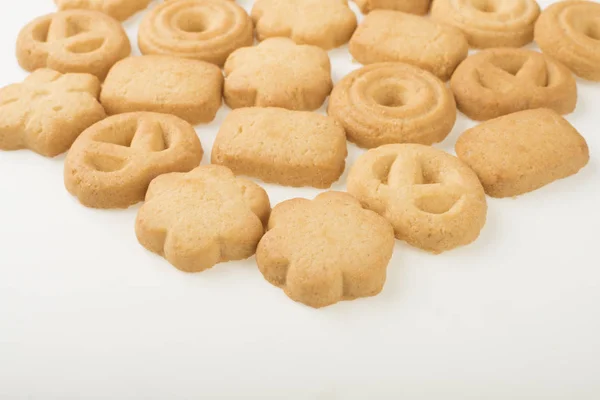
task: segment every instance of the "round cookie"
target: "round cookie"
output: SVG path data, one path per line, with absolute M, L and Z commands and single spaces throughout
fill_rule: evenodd
M 589 1 L 563 1 L 552 5 L 543 11 L 535 26 L 535 39 L 542 51 L 562 62 L 577 75 L 585 79 L 596 81 L 600 81 L 600 4 Z
M 308 44 L 315 45 L 327 50 L 338 47 L 348 42 L 357 25 L 356 15 L 349 9 L 347 0 L 257 0 L 252 8 L 251 15 L 255 25 L 258 40 L 262 41 L 270 37 L 288 37 L 298 44 Z
M 117 20 L 124 21 L 133 15 L 137 12 L 142 10 L 147 7 L 151 0 L 54 0 L 54 1 L 60 10 L 73 9 L 85 9 L 99 11 L 109 15 Z
M 391 143 L 412 143 L 431 144 L 442 141 L 451 131 L 456 119 L 456 107 L 453 95 L 443 82 L 427 71 L 407 64 L 397 63 L 375 63 L 357 70 L 344 77 L 335 87 L 330 96 L 328 114 L 339 120 L 345 128 L 348 139 L 360 146 L 369 148 Z
M 365 207 L 374 211 L 383 216 L 391 222 L 397 238 L 405 241 L 414 246 L 434 253 L 438 253 L 471 243 L 477 238 L 486 221 L 487 206 L 484 190 L 476 174 L 465 164 L 457 158 L 433 147 L 415 144 L 394 144 L 379 147 L 368 151 L 359 158 L 350 171 L 347 184 L 349 193 L 355 196 Z
M 231 0 L 170 0 L 156 6 L 145 15 L 140 25 L 138 35 L 138 43 L 142 54 L 163 54 L 206 61 L 222 67 L 229 55 L 238 48 L 253 45 L 253 30 L 252 21 L 244 9 Z
M 408 13 L 420 15 L 426 15 L 430 6 L 431 0 L 354 0 L 362 12 L 366 14 L 376 9 L 387 9 L 405 12 Z
M 386 270 L 394 248 L 394 235 L 392 227 L 386 220 L 372 211 L 363 209 L 358 201 L 347 193 L 335 192 L 324 192 L 311 201 L 299 197 L 279 204 L 272 210 L 267 231 L 258 245 L 256 258 L 259 269 L 267 281 L 281 288 L 291 299 L 315 308 L 327 306 L 342 300 L 347 300 L 376 295 L 382 291 L 386 277 Z
M 84 206 L 98 208 L 125 208 L 144 200 L 149 183 L 159 175 L 171 172 L 186 172 L 198 166 L 203 156 L 203 149 L 194 129 L 189 123 L 173 115 L 148 112 L 136 112 L 111 116 L 93 125 L 84 131 L 73 144 L 65 160 L 64 173 L 65 186 L 70 193 L 78 198 Z
M 354 59 L 363 64 L 368 64 L 380 62 L 402 62 L 415 65 L 431 72 L 444 81 L 448 80 L 459 63 L 468 56 L 468 44 L 463 34 L 454 27 L 433 21 L 429 18 L 391 10 L 375 10 L 365 17 L 353 35 L 349 43 L 349 50 Z
M 46 67 L 64 73 L 90 73 L 103 80 L 113 64 L 129 55 L 131 51 L 130 42 L 123 28 L 119 22 L 106 14 L 96 11 L 76 9 L 63 11 L 37 18 L 25 26 L 20 32 L 17 39 L 16 53 L 19 64 L 26 70 L 30 71 Z
M 326 52 L 319 47 L 308 45 L 297 45 L 292 40 L 285 38 L 270 38 L 254 47 L 245 47 L 237 50 L 230 55 L 224 66 L 225 77 L 224 96 L 226 104 L 231 108 L 250 107 L 279 107 L 294 110 L 314 110 L 320 108 L 332 89 L 331 70 L 329 58 Z
M 434 20 L 454 26 L 462 30 L 471 46 L 477 48 L 508 47 L 521 47 L 531 42 L 533 38 L 534 24 L 540 13 L 540 9 L 535 0 L 435 0 L 431 8 L 431 15 Z
M 553 59 L 539 52 L 523 49 L 499 48 L 481 51 L 469 57 L 459 65 L 451 79 L 451 86 L 459 110 L 474 120 L 485 120 L 523 110 L 539 108 L 550 108 L 561 114 L 567 114 L 574 110 L 577 100 L 577 90 L 575 78 L 568 68 Z

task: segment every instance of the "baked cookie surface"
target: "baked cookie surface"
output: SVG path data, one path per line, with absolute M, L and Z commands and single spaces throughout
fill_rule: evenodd
M 269 200 L 265 191 L 253 182 L 235 177 L 229 169 L 221 166 L 208 165 L 199 167 L 187 173 L 174 173 L 162 175 L 152 181 L 148 190 L 145 202 L 140 209 L 136 218 L 135 229 L 138 240 L 145 248 L 164 257 L 175 267 L 186 272 L 199 272 L 212 267 L 217 263 L 248 258 L 254 254 L 258 243 L 264 233 L 264 226 L 269 218 L 270 208 Z
M 537 189 L 557 180 L 573 175 L 586 165 L 589 159 L 589 150 L 585 140 L 572 125 L 552 109 L 538 109 L 518 112 L 487 121 L 464 132 L 459 138 L 456 144 L 456 155 L 476 172 L 488 195 L 495 197 L 507 197 L 520 195 Z
M 403 240 L 411 245 L 435 253 L 440 253 L 473 242 L 478 236 L 486 221 L 487 205 L 484 191 L 475 173 L 465 164 L 457 158 L 445 152 L 428 146 L 416 144 L 395 144 L 381 146 L 363 153 L 351 168 L 347 184 L 349 193 L 356 197 L 365 208 L 372 210 L 385 217 L 393 226 L 396 238 Z
M 347 42 L 356 28 L 357 22 L 355 14 L 349 9 L 347 0 L 256 0 L 252 9 L 251 16 L 256 27 L 257 38 L 261 41 L 271 37 L 287 37 L 299 44 L 308 44 L 318 46 L 327 50 L 341 46 Z
M 225 75 L 224 99 L 230 108 L 251 107 L 279 107 L 294 110 L 314 110 L 320 108 L 333 87 L 331 76 L 331 66 L 327 53 L 319 47 L 308 45 L 297 45 L 292 40 L 285 38 L 271 38 L 261 42 L 258 46 L 241 48 L 232 53 L 227 60 L 224 67 Z
M 408 13 L 420 15 L 426 15 L 430 6 L 431 0 L 354 0 L 363 13 L 368 13 L 376 9 L 387 9 L 405 12 Z
M 563 63 L 577 75 L 585 79 L 596 81 L 600 81 L 600 4 L 590 1 L 576 1 L 570 0 L 553 4 L 544 10 L 537 22 L 535 28 L 535 39 L 543 52 L 555 58 Z
M 257 177 L 267 182 L 290 186 L 311 186 L 319 188 L 327 188 L 340 177 L 344 170 L 347 152 L 346 139 L 343 127 L 333 118 L 309 112 L 288 110 L 280 108 L 241 108 L 232 111 L 225 119 L 215 140 L 212 151 L 211 162 L 226 166 L 237 174 Z
M 221 104 L 223 77 L 219 68 L 213 64 L 196 60 L 179 58 L 168 56 L 142 56 L 126 58 L 114 65 L 109 72 L 103 86 L 101 94 L 101 101 L 108 114 L 115 114 L 138 111 L 148 111 L 166 113 L 176 115 L 192 124 L 205 123 L 213 120 Z
M 457 69 L 451 79 L 451 88 L 455 96 L 458 109 L 473 120 L 485 120 L 527 109 L 550 108 L 561 114 L 566 114 L 574 111 L 577 101 L 577 88 L 574 76 L 564 65 L 541 53 L 524 49 L 500 48 L 481 51 L 468 57 Z
M 88 74 L 64 74 L 48 69 L 38 69 L 27 77 L 22 83 L 13 84 L 0 89 L 0 149 L 7 150 L 29 149 L 45 156 L 52 157 L 67 151 L 80 133 L 93 124 L 105 117 L 105 111 L 97 100 L 100 90 L 100 82 L 95 76 Z
M 382 290 L 386 277 L 386 270 L 394 248 L 394 234 L 391 225 L 383 218 L 372 211 L 363 209 L 358 201 L 347 193 L 335 192 L 324 192 L 312 200 L 297 198 L 278 204 L 272 211 L 268 226 L 268 231 L 259 243 L 256 256 L 258 266 L 266 280 L 282 289 L 292 299 L 312 307 L 324 307 L 340 301 L 376 295 Z
M 85 9 L 103 12 L 118 20 L 122 21 L 127 19 L 137 12 L 142 10 L 147 7 L 151 0 L 54 0 L 54 1 L 60 10 L 73 9 Z
M 138 43 L 142 54 L 159 54 L 200 60 L 223 66 L 228 56 L 235 50 L 241 47 L 252 45 L 254 39 L 252 21 L 244 9 L 233 1 L 227 0 L 169 0 L 152 8 L 144 15 L 138 31 Z
M 65 160 L 64 175 L 65 186 L 70 193 L 78 198 L 84 206 L 98 208 L 125 208 L 143 200 L 150 182 L 159 175 L 171 172 L 186 172 L 198 166 L 203 156 L 202 147 L 194 129 L 189 123 L 173 115 L 143 112 L 114 115 L 105 119 L 85 130 L 74 143 Z
M 458 29 L 435 22 L 428 18 L 390 10 L 376 10 L 366 15 L 349 42 L 349 51 L 354 58 L 362 64 L 368 64 L 380 62 L 402 62 L 415 65 L 431 72 L 444 81 L 448 80 L 459 63 L 467 57 L 468 45 L 464 36 Z
M 399 63 L 375 63 L 354 71 L 337 83 L 329 99 L 328 114 L 339 120 L 345 128 L 348 139 L 360 146 L 370 148 L 392 143 L 412 143 L 431 144 L 442 141 L 450 132 L 454 125 L 457 113 L 453 95 L 446 85 L 432 74 L 415 66 Z
M 17 59 L 22 68 L 28 71 L 46 67 L 64 73 L 90 73 L 103 80 L 111 67 L 118 61 L 128 56 L 132 50 L 126 33 L 119 22 L 106 14 L 96 11 L 75 9 L 62 11 L 37 18 L 25 26 L 20 32 L 17 39 L 16 50 Z
M 470 46 L 477 48 L 510 47 L 521 47 L 533 41 L 534 24 L 540 13 L 540 8 L 535 0 L 435 0 L 432 5 L 431 15 L 434 20 L 457 27 L 465 34 Z

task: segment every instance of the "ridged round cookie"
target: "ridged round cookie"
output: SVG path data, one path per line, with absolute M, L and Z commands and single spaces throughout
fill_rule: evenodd
M 37 18 L 25 26 L 20 32 L 17 39 L 16 53 L 19 64 L 28 71 L 46 67 L 62 73 L 90 73 L 103 80 L 111 67 L 118 61 L 128 56 L 132 50 L 126 33 L 119 22 L 106 14 L 96 11 L 76 9 L 63 11 Z
M 434 20 L 455 26 L 462 30 L 471 46 L 477 48 L 508 47 L 521 47 L 533 40 L 534 24 L 540 13 L 540 9 L 535 0 L 434 0 L 431 10 L 431 15 Z
M 391 143 L 412 143 L 431 144 L 442 141 L 453 128 L 456 118 L 456 107 L 453 95 L 443 82 L 427 71 L 407 64 L 397 63 L 375 63 L 357 70 L 344 77 L 334 88 L 329 99 L 328 114 L 339 120 L 345 128 L 348 139 L 362 147 L 369 148 Z
M 577 100 L 577 88 L 575 78 L 568 68 L 550 57 L 538 52 L 524 49 L 499 48 L 484 50 L 469 57 L 459 65 L 451 79 L 451 86 L 459 110 L 474 120 L 485 120 L 523 110 L 539 108 L 550 108 L 561 114 L 566 114 L 574 111 Z
M 426 15 L 430 6 L 431 0 L 354 0 L 361 10 L 365 14 L 377 9 L 389 9 L 419 15 Z
M 91 126 L 80 135 L 71 148 L 65 160 L 64 175 L 65 185 L 68 191 L 79 199 L 83 205 L 96 208 L 125 208 L 143 200 L 150 182 L 159 175 L 171 172 L 186 172 L 198 166 L 203 156 L 203 149 L 193 127 L 185 121 L 173 115 L 148 112 L 136 112 L 111 116 Z
M 356 197 L 364 207 L 372 210 L 383 216 L 391 222 L 397 238 L 405 241 L 414 246 L 434 253 L 438 253 L 471 243 L 477 238 L 486 221 L 487 205 L 484 190 L 476 174 L 465 164 L 457 158 L 445 152 L 429 146 L 414 144 L 395 144 L 382 146 L 368 151 L 359 158 L 350 170 L 347 184 L 349 193 Z
M 348 6 L 348 0 L 256 0 L 251 12 L 252 19 L 256 27 L 257 39 L 261 41 L 271 37 L 287 37 L 299 44 L 308 44 L 318 46 L 327 50 L 341 46 L 347 42 L 356 28 L 357 22 L 356 16 Z
M 246 11 L 234 2 L 229 0 L 170 0 L 156 6 L 145 15 L 140 25 L 138 35 L 138 43 L 142 54 L 162 54 L 201 60 L 222 66 L 233 51 L 241 47 L 253 45 L 253 27 L 252 22 Z
M 563 63 L 577 75 L 585 79 L 596 81 L 600 81 L 600 4 L 590 1 L 563 1 L 552 5 L 543 11 L 535 26 L 535 39 L 543 52 L 555 58 Z
M 151 0 L 54 0 L 54 1 L 60 10 L 75 9 L 84 9 L 98 11 L 105 13 L 118 20 L 122 21 L 127 19 L 137 12 L 142 10 L 147 7 Z
M 257 46 L 240 48 L 231 54 L 227 60 L 224 67 L 225 76 L 224 97 L 226 103 L 230 108 L 251 107 L 279 107 L 294 110 L 311 110 L 319 109 L 333 88 L 330 61 L 326 51 L 316 46 L 308 45 L 298 45 L 288 38 L 271 38 L 262 42 Z

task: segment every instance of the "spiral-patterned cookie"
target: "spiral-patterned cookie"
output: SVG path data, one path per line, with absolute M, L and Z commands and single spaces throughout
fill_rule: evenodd
M 471 46 L 478 48 L 507 47 L 521 47 L 533 40 L 534 25 L 540 13 L 540 9 L 535 0 L 435 0 L 431 9 L 432 17 L 438 21 L 453 25 L 462 30 Z
M 403 63 L 377 63 L 366 66 L 347 75 L 335 87 L 330 97 L 328 114 L 335 117 L 344 125 L 348 139 L 362 147 L 370 148 L 392 143 L 411 143 L 430 144 L 442 141 L 452 129 L 456 118 L 456 106 L 453 96 L 441 80 L 425 70 Z
M 564 1 L 550 6 L 543 12 L 535 26 L 535 39 L 543 52 L 561 61 L 577 75 L 585 79 L 596 81 L 600 81 L 600 4 L 589 1 Z
M 218 0 L 171 0 L 159 5 L 146 14 L 140 25 L 138 36 L 138 43 L 142 54 L 164 54 L 207 61 L 222 66 L 229 54 L 240 47 L 252 45 L 253 41 L 253 27 L 251 19 L 243 9 L 232 1 Z

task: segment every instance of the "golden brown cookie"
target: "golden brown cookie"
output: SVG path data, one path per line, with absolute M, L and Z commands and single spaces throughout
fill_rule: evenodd
M 465 34 L 470 46 L 477 48 L 510 47 L 521 47 L 531 42 L 533 38 L 534 24 L 540 13 L 540 8 L 535 0 L 434 0 L 431 9 L 431 15 L 434 20 L 457 27 Z
M 17 39 L 16 53 L 18 61 L 22 68 L 28 71 L 46 67 L 64 73 L 90 73 L 103 80 L 111 66 L 131 53 L 131 48 L 129 40 L 124 30 L 119 22 L 102 12 L 76 9 L 57 12 L 40 17 L 27 24 L 20 32 Z
M 140 25 L 138 33 L 138 43 L 142 54 L 161 54 L 206 61 L 222 67 L 229 55 L 237 48 L 253 45 L 253 27 L 252 22 L 246 11 L 233 1 L 215 0 L 170 0 L 158 5 L 150 10 L 144 17 Z
M 299 44 L 315 45 L 327 50 L 338 47 L 348 42 L 357 25 L 356 16 L 349 8 L 347 0 L 256 0 L 250 14 L 256 27 L 257 39 L 261 41 L 271 37 L 287 37 Z
M 431 0 L 354 0 L 364 14 L 368 13 L 376 9 L 387 9 L 405 12 L 408 13 L 420 15 L 424 15 L 428 12 Z
M 226 75 L 224 93 L 225 102 L 232 108 L 249 107 L 255 106 L 262 107 L 279 107 L 295 110 L 315 110 L 321 106 L 332 89 L 331 70 L 329 58 L 326 52 L 319 47 L 308 45 L 296 45 L 292 40 L 285 38 L 272 38 L 266 40 L 255 47 L 244 47 L 233 52 L 227 60 L 224 69 Z
M 311 200 L 297 198 L 280 203 L 273 209 L 269 222 L 268 231 L 259 243 L 256 256 L 258 266 L 267 281 L 281 288 L 291 299 L 315 308 L 327 306 L 342 301 L 377 295 L 383 288 L 386 278 L 386 270 L 394 248 L 394 233 L 390 224 L 383 218 L 372 211 L 363 209 L 358 201 L 347 193 L 335 192 L 325 192 Z
M 70 193 L 78 198 L 83 205 L 96 208 L 125 208 L 143 200 L 149 184 L 157 176 L 171 172 L 188 171 L 198 166 L 202 158 L 203 152 L 200 142 L 192 126 L 183 120 L 173 115 L 144 112 L 121 114 L 107 118 L 84 131 L 74 143 L 66 158 L 64 172 L 65 186 Z
M 264 232 L 263 224 L 268 220 L 270 209 L 269 199 L 265 191 L 253 182 L 235 177 L 231 171 L 224 167 L 212 165 L 199 167 L 187 173 L 174 173 L 162 175 L 151 182 L 144 202 L 137 216 L 135 228 L 138 240 L 147 249 L 164 257 L 175 267 L 186 272 L 199 272 L 211 267 L 217 263 L 248 258 L 254 254 L 258 243 Z
M 221 105 L 221 98 L 223 83 L 223 77 L 221 71 L 217 66 L 202 61 L 165 56 L 142 56 L 127 58 L 117 63 L 110 71 L 104 83 L 101 95 L 101 101 L 108 114 L 114 114 L 137 111 L 150 111 L 173 114 L 193 124 L 212 121 Z
M 45 156 L 52 157 L 67 151 L 73 142 L 81 132 L 91 125 L 105 117 L 104 109 L 97 100 L 100 89 L 100 82 L 95 76 L 88 74 L 64 74 L 48 69 L 39 69 L 32 73 L 21 83 L 10 85 L 0 89 L 0 150 L 14 150 L 27 148 Z
M 486 120 L 518 111 L 545 107 L 553 109 L 562 115 L 574 111 L 577 100 L 577 90 L 575 78 L 566 67 L 553 59 L 538 52 L 523 49 L 500 48 L 484 50 L 468 57 L 457 69 L 451 79 L 451 86 L 459 110 L 474 120 Z
M 383 146 L 370 150 L 361 156 L 350 170 L 348 181 L 348 192 L 356 197 L 365 207 L 374 211 L 388 219 L 394 228 L 396 237 L 412 245 L 434 253 L 438 253 L 471 243 L 477 238 L 486 221 L 487 205 L 484 191 L 476 175 L 468 166 L 452 155 L 431 147 L 417 144 L 394 144 Z
M 514 113 L 485 122 L 464 132 L 459 138 L 456 144 L 456 154 L 476 172 L 488 195 L 495 197 L 504 197 L 515 196 L 535 190 L 557 180 L 575 174 L 589 162 L 589 151 L 585 140 L 570 123 L 554 111 L 549 109 L 536 109 Z
M 394 61 L 408 63 L 430 71 L 442 80 L 448 80 L 459 63 L 468 56 L 468 44 L 462 33 L 456 28 L 437 23 L 427 18 L 390 10 L 375 10 L 366 16 L 352 37 L 349 44 L 349 50 L 351 54 L 359 63 L 366 64 Z
M 212 150 L 211 163 L 227 166 L 237 175 L 246 175 L 260 178 L 264 181 L 289 186 L 311 186 L 319 188 L 327 188 L 340 177 L 344 170 L 347 151 L 344 129 L 335 119 L 315 113 L 300 111 L 292 111 L 280 108 L 241 108 L 232 111 L 225 119 L 216 137 Z
M 535 39 L 543 52 L 555 58 L 563 63 L 577 75 L 585 79 L 596 81 L 600 81 L 600 4 L 590 1 L 561 1 L 546 8 L 543 12 L 535 26 Z
M 73 9 L 85 9 L 103 12 L 118 20 L 122 21 L 127 19 L 137 12 L 142 10 L 147 7 L 151 0 L 54 0 L 60 10 Z
M 330 96 L 328 114 L 341 122 L 345 129 L 348 139 L 363 147 L 371 148 L 390 143 L 412 143 L 431 144 L 442 141 L 451 131 L 456 119 L 456 107 L 453 95 L 446 85 L 432 74 L 419 68 L 404 63 L 375 63 L 362 68 L 351 73 L 338 82 Z

